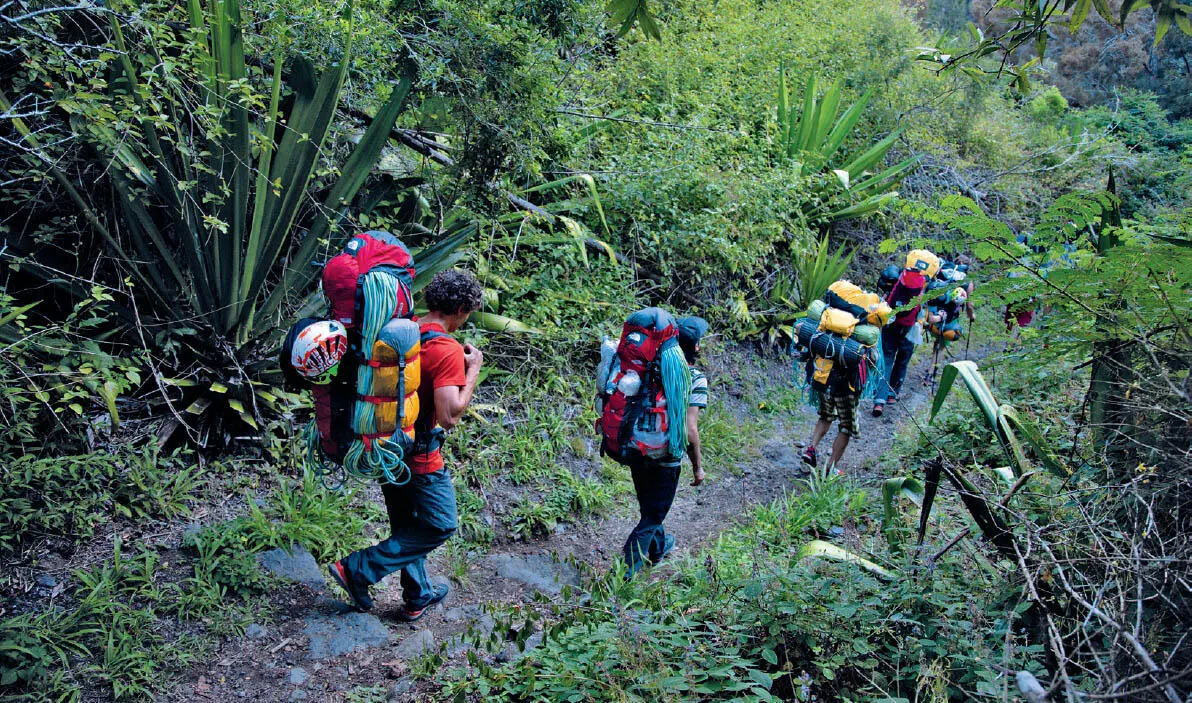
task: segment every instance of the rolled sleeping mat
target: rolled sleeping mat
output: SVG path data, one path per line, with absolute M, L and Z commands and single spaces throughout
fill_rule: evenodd
M 830 359 L 848 368 L 855 368 L 867 355 L 871 347 L 863 344 L 853 337 L 845 338 L 831 332 L 818 332 L 812 335 L 808 347 L 814 355 Z
M 809 347 L 811 338 L 818 330 L 819 324 L 819 318 L 809 316 L 799 320 L 796 324 L 795 329 L 795 334 L 797 345 L 805 348 Z

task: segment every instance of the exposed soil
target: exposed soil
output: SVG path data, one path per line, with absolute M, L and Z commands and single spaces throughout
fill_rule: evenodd
M 598 520 L 564 525 L 547 537 L 527 542 L 498 541 L 487 555 L 476 555 L 463 582 L 451 582 L 451 595 L 416 624 L 399 623 L 393 616 L 402 601 L 397 577 L 391 577 L 374 589 L 375 608 L 365 622 L 340 602 L 343 596 L 334 586 L 318 588 L 293 584 L 274 593 L 275 622 L 251 629 L 249 636 L 224 642 L 207 661 L 193 667 L 167 701 L 301 700 L 341 701 L 358 686 L 376 689 L 367 700 L 425 700 L 426 685 L 409 678 L 410 662 L 424 652 L 442 650 L 449 660 L 462 661 L 468 648 L 457 637 L 467 629 L 486 631 L 493 628 L 493 619 L 484 613 L 481 604 L 533 604 L 535 598 L 560 599 L 562 583 L 580 584 L 582 570 L 608 570 L 636 519 L 636 505 L 624 505 L 617 513 Z M 765 436 L 752 439 L 758 447 L 740 467 L 709 466 L 709 481 L 693 489 L 687 467 L 666 526 L 677 538 L 676 559 L 697 554 L 707 541 L 744 518 L 753 506 L 764 504 L 800 486 L 800 448 L 815 421 L 814 411 L 802 406 L 796 411 L 760 415 L 770 424 Z M 738 418 L 759 417 L 757 409 L 745 406 L 769 390 L 790 387 L 789 359 L 762 356 L 742 348 L 734 348 L 706 360 L 714 403 L 726 403 Z M 882 419 L 871 418 L 867 401 L 860 410 L 862 438 L 850 444 L 843 467 L 865 481 L 874 480 L 875 461 L 890 449 L 896 434 L 928 400 L 928 389 L 920 385 L 930 353 L 920 348 L 904 389 L 905 399 L 888 407 Z M 339 627 L 347 646 L 361 645 L 360 650 L 312 660 L 312 649 L 325 654 L 327 630 Z M 430 573 L 445 573 L 442 549 L 430 558 Z M 822 458 L 836 432 L 832 430 L 821 445 Z M 570 596 L 579 599 L 582 587 Z

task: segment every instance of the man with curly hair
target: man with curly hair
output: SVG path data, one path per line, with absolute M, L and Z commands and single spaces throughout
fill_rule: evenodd
M 408 459 L 412 477 L 405 485 L 382 484 L 392 536 L 330 565 L 331 574 L 360 610 L 368 610 L 373 605 L 367 589 L 391 573 L 400 570 L 404 604 L 395 617 L 408 622 L 421 619 L 427 608 L 443 600 L 450 589 L 445 583 L 431 584 L 424 564 L 428 554 L 447 540 L 457 528 L 456 494 L 440 450 L 445 432 L 458 423 L 472 398 L 484 356 L 472 345 L 462 345 L 451 336 L 481 306 L 482 288 L 470 274 L 452 269 L 437 274 L 424 290 L 428 313 L 419 320 L 421 335 L 421 379 L 418 392 L 420 405 L 413 455 Z

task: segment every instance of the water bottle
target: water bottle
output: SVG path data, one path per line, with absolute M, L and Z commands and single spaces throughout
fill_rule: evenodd
M 617 384 L 617 389 L 628 397 L 636 396 L 641 387 L 641 380 L 639 375 L 635 371 L 631 370 L 623 374 Z
M 616 350 L 619 343 L 615 340 L 609 339 L 607 336 L 603 338 L 600 350 L 601 358 L 596 375 L 596 389 L 597 393 L 606 393 L 607 386 L 613 361 L 616 355 Z

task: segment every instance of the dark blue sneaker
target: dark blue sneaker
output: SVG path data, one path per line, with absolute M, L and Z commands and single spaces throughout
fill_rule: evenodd
M 362 612 L 366 612 L 372 608 L 373 602 L 369 595 L 367 586 L 359 586 L 351 579 L 350 574 L 341 560 L 333 563 L 328 566 L 329 571 L 333 579 L 348 595 L 354 606 Z
M 670 534 L 666 534 L 664 538 L 664 546 L 661 554 L 656 561 L 660 561 L 666 557 L 674 548 L 675 544 L 675 540 L 674 536 Z
M 439 584 L 435 586 L 433 597 L 427 603 L 419 608 L 413 608 L 406 604 L 396 613 L 395 617 L 399 620 L 406 622 L 413 622 L 420 619 L 425 613 L 427 609 L 443 600 L 448 594 L 451 588 L 446 584 Z

